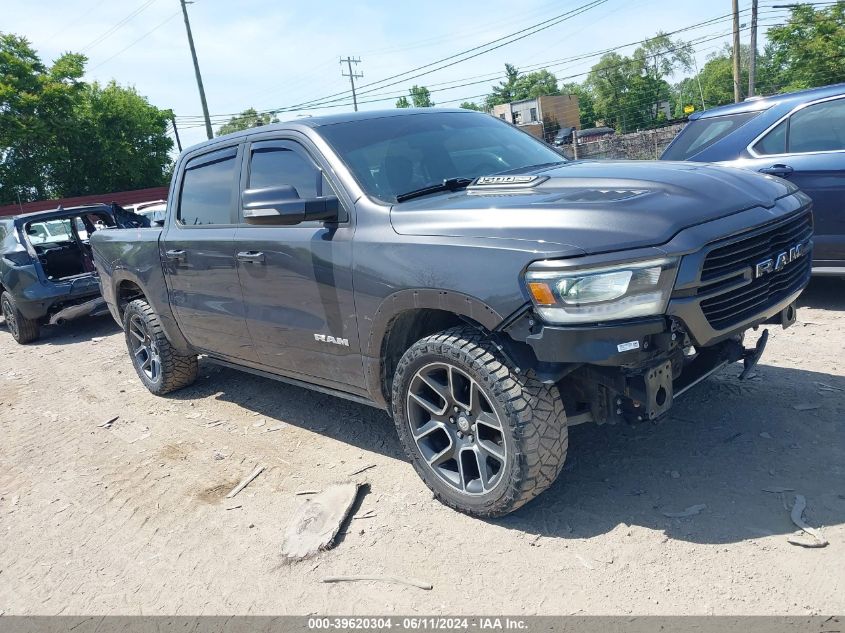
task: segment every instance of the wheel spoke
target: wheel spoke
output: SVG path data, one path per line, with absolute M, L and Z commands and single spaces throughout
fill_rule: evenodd
M 504 465 L 505 457 L 504 449 L 496 444 L 487 440 L 483 440 L 479 439 L 477 443 L 478 450 L 493 458 Z
M 139 346 L 134 352 L 135 357 L 141 360 L 141 355 L 143 354 L 148 357 L 147 348 L 144 346 Z
M 486 457 L 477 446 L 472 452 L 472 453 L 476 461 L 481 482 L 483 491 L 489 489 L 490 474 L 487 465 Z
M 450 405 L 449 393 L 449 386 L 440 384 L 429 376 L 419 375 L 420 380 L 425 384 L 442 399 L 446 408 Z
M 453 451 L 454 444 L 452 441 L 450 436 L 450 444 L 445 448 L 428 459 L 428 463 L 433 467 L 439 466 L 454 458 Z
M 445 429 L 445 424 L 433 419 L 418 428 L 411 431 L 413 432 L 414 439 L 418 441 L 429 435 L 436 430 Z
M 143 334 L 138 332 L 137 328 L 133 327 L 130 327 L 130 334 L 136 338 L 139 342 L 144 343 L 146 339 L 146 338 Z
M 409 393 L 410 397 L 418 404 L 426 410 L 433 415 L 442 415 L 448 407 L 448 404 L 441 408 L 437 408 L 434 404 L 430 402 L 426 399 L 414 393 Z
M 501 424 L 498 418 L 494 415 L 484 412 L 478 414 L 476 419 L 476 423 L 495 430 L 501 432 L 502 428 Z

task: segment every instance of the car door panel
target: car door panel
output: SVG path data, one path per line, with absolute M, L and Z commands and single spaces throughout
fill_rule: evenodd
M 258 359 L 244 319 L 244 306 L 235 258 L 235 219 L 240 156 L 236 148 L 230 148 L 190 160 L 177 189 L 180 197 L 176 209 L 177 218 L 172 218 L 160 242 L 160 254 L 164 267 L 172 308 L 180 327 L 189 343 L 200 350 L 233 359 L 252 360 Z
M 241 223 L 234 236 L 238 254 L 261 256 L 257 262 L 245 256 L 236 263 L 244 299 L 246 323 L 261 363 L 280 371 L 294 372 L 333 383 L 338 386 L 364 387 L 364 379 L 352 285 L 352 241 L 354 226 L 349 222 L 337 224 L 308 222 L 295 226 L 252 226 Z M 291 151 L 309 161 L 318 176 L 318 168 L 304 148 L 288 141 L 255 143 L 250 149 L 250 161 L 256 151 Z M 301 189 L 309 187 L 310 175 L 298 173 L 290 183 L 282 173 L 275 185 L 296 184 Z M 249 186 L 242 178 L 242 187 Z

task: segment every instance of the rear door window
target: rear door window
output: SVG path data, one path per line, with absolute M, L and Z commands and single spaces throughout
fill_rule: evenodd
M 837 99 L 808 106 L 800 110 L 790 117 L 788 140 L 788 152 L 793 153 L 803 153 L 845 150 L 845 99 Z
M 687 125 L 675 140 L 666 150 L 660 158 L 664 160 L 687 160 L 699 153 L 738 129 L 754 117 L 758 116 L 760 112 L 749 112 L 694 120 Z
M 187 226 L 233 225 L 233 199 L 239 169 L 236 159 L 237 152 L 235 147 L 194 158 L 187 164 L 183 178 L 177 220 L 179 224 Z

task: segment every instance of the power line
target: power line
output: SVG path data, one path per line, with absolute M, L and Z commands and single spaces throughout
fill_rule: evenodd
M 141 41 L 166 24 L 176 17 L 181 12 L 177 11 L 153 28 L 148 31 L 128 45 L 122 49 L 107 58 L 95 66 L 90 68 L 88 72 L 91 72 L 104 65 Z
M 83 47 L 80 52 L 84 53 L 103 42 L 134 18 L 156 1 L 157 0 L 148 0 L 140 6 L 108 29 L 106 31 Z
M 641 45 L 659 38 L 664 35 L 669 36 L 717 23 L 731 18 L 732 14 L 727 13 L 676 30 L 643 40 L 639 40 L 592 52 L 561 59 L 541 62 L 523 67 L 524 69 L 543 68 L 561 62 L 573 62 L 591 58 L 632 46 Z M 311 109 L 315 106 L 344 101 L 346 92 L 342 92 L 325 97 L 297 103 L 293 105 L 280 107 L 263 111 L 269 113 L 292 111 L 299 109 Z M 390 86 L 381 86 L 377 88 L 361 89 L 387 81 L 390 77 L 374 82 L 357 88 L 357 95 L 368 94 Z M 502 75 L 496 72 L 491 77 L 488 73 L 489 80 L 496 79 Z M 225 117 L 234 116 L 238 113 L 213 115 L 219 117 Z M 467 79 L 475 79 L 483 76 L 476 76 L 452 81 L 463 81 Z M 413 72 L 413 69 L 393 76 L 394 77 Z M 744 13 L 748 9 L 744 9 L 739 13 Z M 340 95 L 341 98 L 331 99 Z M 405 78 L 405 82 L 412 78 Z

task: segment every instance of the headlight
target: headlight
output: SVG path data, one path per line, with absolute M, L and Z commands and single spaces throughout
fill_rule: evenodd
M 669 299 L 677 270 L 677 259 L 665 258 L 609 267 L 563 271 L 527 270 L 525 280 L 537 313 L 546 321 L 552 323 L 578 323 L 617 320 L 664 314 Z

